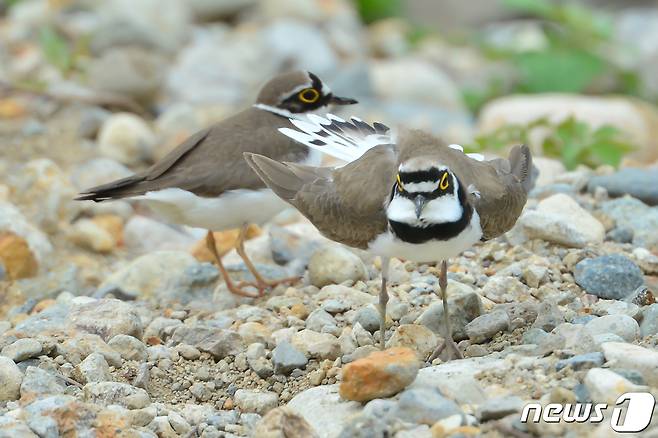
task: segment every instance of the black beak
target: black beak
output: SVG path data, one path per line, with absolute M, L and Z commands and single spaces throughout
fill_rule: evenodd
M 417 219 L 420 219 L 421 214 L 424 207 L 427 202 L 427 199 L 422 195 L 417 195 L 414 200 L 415 210 L 415 212 Z
M 350 98 L 340 97 L 332 95 L 330 101 L 330 103 L 337 105 L 346 105 L 357 104 L 358 102 L 357 100 Z

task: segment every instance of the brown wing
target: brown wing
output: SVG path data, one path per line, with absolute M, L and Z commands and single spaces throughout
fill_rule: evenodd
M 394 152 L 387 146 L 376 146 L 365 153 L 360 159 L 341 168 L 329 171 L 325 168 L 309 168 L 286 163 L 281 163 L 258 156 L 247 156 L 247 160 L 267 185 L 278 195 L 293 205 L 316 226 L 321 233 L 330 239 L 350 246 L 365 249 L 376 236 L 386 230 L 387 224 L 384 207 L 394 183 L 396 162 Z
M 277 132 L 276 128 L 290 125 L 287 120 L 268 112 L 251 108 L 194 135 L 146 171 L 124 179 L 89 189 L 79 199 L 104 200 L 122 198 L 140 195 L 149 191 L 175 187 L 189 191 L 200 196 L 215 197 L 228 190 L 239 189 L 256 189 L 265 187 L 261 180 L 256 176 L 243 159 L 243 153 L 248 151 L 258 153 L 280 160 L 298 161 L 308 154 L 307 149 Z

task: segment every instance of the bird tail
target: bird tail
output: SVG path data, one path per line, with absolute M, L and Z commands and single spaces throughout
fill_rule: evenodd
M 252 153 L 244 153 L 244 157 L 248 164 L 265 184 L 278 196 L 284 200 L 291 203 L 299 191 L 305 183 L 314 178 L 311 167 L 298 165 L 291 163 L 282 163 L 261 155 Z
M 137 186 L 144 180 L 144 177 L 137 175 L 133 175 L 128 177 L 105 184 L 90 188 L 82 192 L 74 199 L 80 201 L 87 200 L 91 200 L 96 202 L 100 202 L 108 200 L 119 199 L 133 196 L 143 194 L 143 190 Z
M 538 173 L 532 162 L 532 158 L 530 150 L 527 145 L 518 145 L 511 149 L 508 160 L 509 160 L 511 173 L 517 177 L 521 183 L 527 194 L 533 187 Z

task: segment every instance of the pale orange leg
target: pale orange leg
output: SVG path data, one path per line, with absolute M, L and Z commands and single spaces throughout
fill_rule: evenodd
M 436 349 L 428 359 L 430 363 L 442 353 L 444 349 L 447 349 L 448 356 L 448 360 L 455 359 L 463 359 L 463 355 L 454 340 L 453 340 L 448 309 L 447 287 L 448 283 L 447 278 L 447 263 L 444 259 L 441 264 L 439 279 L 439 285 L 441 290 L 443 306 L 443 316 L 444 340 Z
M 215 239 L 213 233 L 209 230 L 206 237 L 206 244 L 208 248 L 211 252 L 214 258 L 220 272 L 224 280 L 229 291 L 234 294 L 241 296 L 253 298 L 260 296 L 261 295 L 255 295 L 246 291 L 238 286 L 234 284 L 229 275 L 221 260 L 221 257 L 217 251 Z
M 247 268 L 255 278 L 255 283 L 245 282 L 241 282 L 240 285 L 251 285 L 255 287 L 259 290 L 259 296 L 263 295 L 267 289 L 276 287 L 278 284 L 293 283 L 299 280 L 299 277 L 292 277 L 275 280 L 266 280 L 258 271 L 246 253 L 244 246 L 246 235 L 248 229 L 248 225 L 246 222 L 241 229 L 236 244 L 236 251 L 243 260 Z

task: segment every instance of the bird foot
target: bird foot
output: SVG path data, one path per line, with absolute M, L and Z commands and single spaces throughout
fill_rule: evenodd
M 435 350 L 430 356 L 428 360 L 431 364 L 432 361 L 440 356 L 443 360 L 448 361 L 459 359 L 463 359 L 464 357 L 458 346 L 452 338 L 447 338 L 439 344 L 439 345 Z

